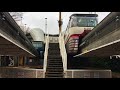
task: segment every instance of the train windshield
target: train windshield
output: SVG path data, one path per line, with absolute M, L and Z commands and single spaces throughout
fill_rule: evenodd
M 32 42 L 34 47 L 37 49 L 37 48 L 41 48 L 42 46 L 42 42 Z
M 73 18 L 72 28 L 73 27 L 77 27 L 75 26 L 80 27 L 95 27 L 96 26 L 98 22 L 96 17 L 75 17 L 77 18 Z

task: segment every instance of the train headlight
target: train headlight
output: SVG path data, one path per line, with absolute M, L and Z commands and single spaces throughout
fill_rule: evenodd
M 75 47 L 78 47 L 78 45 L 75 45 Z
M 75 51 L 79 49 L 78 48 L 74 48 Z

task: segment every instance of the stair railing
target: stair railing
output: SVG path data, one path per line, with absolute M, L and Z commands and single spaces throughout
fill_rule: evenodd
M 64 78 L 67 70 L 67 55 L 65 46 L 64 37 L 64 36 L 61 32 L 59 35 L 59 43 L 60 51 L 62 58 L 63 66 L 64 74 Z
M 49 42 L 49 34 L 48 34 L 46 35 L 45 36 L 45 46 L 44 59 L 44 69 L 43 67 L 44 71 L 44 77 L 45 79 L 45 75 L 47 66 L 47 58 L 48 54 Z

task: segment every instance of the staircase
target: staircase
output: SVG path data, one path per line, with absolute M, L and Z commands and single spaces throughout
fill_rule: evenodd
M 63 78 L 63 68 L 62 57 L 60 55 L 59 43 L 49 43 L 48 55 L 47 66 L 45 76 L 45 78 Z

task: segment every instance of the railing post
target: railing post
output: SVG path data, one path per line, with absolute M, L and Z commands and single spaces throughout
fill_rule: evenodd
M 74 78 L 74 71 L 72 71 L 72 78 Z

